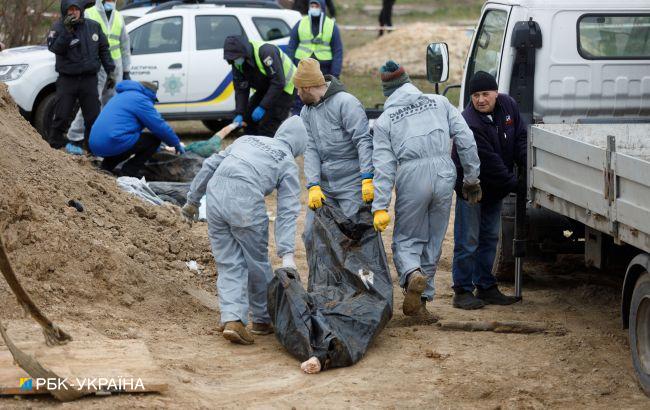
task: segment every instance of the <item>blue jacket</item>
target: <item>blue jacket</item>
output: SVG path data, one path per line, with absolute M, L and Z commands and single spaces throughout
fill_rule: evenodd
M 319 61 L 321 66 L 321 70 L 323 74 L 329 74 L 339 78 L 342 70 L 343 52 L 343 46 L 337 23 L 335 23 L 331 42 L 332 60 L 323 61 Z M 290 39 L 287 48 L 287 54 L 294 62 L 297 65 L 299 61 L 295 59 L 295 53 L 298 47 L 299 43 L 298 29 L 300 22 L 300 20 L 293 28 L 290 35 Z M 318 34 L 320 25 L 322 25 L 322 18 L 312 18 L 312 32 L 314 35 Z M 321 10 L 326 10 L 325 0 L 320 0 L 321 6 Z M 323 17 L 324 13 L 320 15 Z
M 136 81 L 126 80 L 119 83 L 116 88 L 117 95 L 112 98 L 103 109 L 94 124 L 90 133 L 89 146 L 93 154 L 102 157 L 108 157 L 121 154 L 133 147 L 139 138 L 142 130 L 146 127 L 157 137 L 170 146 L 176 147 L 180 144 L 180 140 L 173 130 L 163 119 L 154 106 L 156 99 L 155 93 Z
M 514 99 L 505 94 L 499 94 L 492 118 L 477 111 L 470 102 L 462 113 L 465 120 L 473 132 L 477 145 L 480 162 L 480 177 L 483 198 L 482 203 L 493 203 L 502 199 L 511 192 L 515 192 L 517 187 L 517 179 L 514 172 L 514 164 L 521 166 L 526 166 L 527 125 L 520 115 L 518 107 Z M 462 197 L 462 191 L 463 171 L 454 145 L 452 156 L 457 168 L 457 178 L 456 190 L 457 194 Z

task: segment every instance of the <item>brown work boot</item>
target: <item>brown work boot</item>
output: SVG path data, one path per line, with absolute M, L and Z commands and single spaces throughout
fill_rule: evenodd
M 241 344 L 245 345 L 249 345 L 254 343 L 254 337 L 250 334 L 241 321 L 232 321 L 226 323 L 223 332 L 223 337 L 233 343 Z
M 426 285 L 426 279 L 418 268 L 410 274 L 409 277 L 403 304 L 403 313 L 408 316 L 416 316 L 421 308 L 421 297 Z
M 270 323 L 253 323 L 251 331 L 254 335 L 266 335 L 274 333 L 274 329 L 272 324 Z

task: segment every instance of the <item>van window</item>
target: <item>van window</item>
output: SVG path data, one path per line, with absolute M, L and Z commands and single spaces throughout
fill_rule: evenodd
M 223 49 L 225 38 L 229 36 L 241 36 L 244 32 L 236 16 L 218 15 L 208 16 L 204 15 L 195 17 L 196 27 L 196 49 L 200 50 Z
M 130 32 L 131 54 L 136 55 L 164 53 L 180 52 L 182 47 L 182 17 L 170 17 L 153 21 L 142 26 Z
M 578 22 L 578 50 L 581 56 L 586 59 L 645 59 L 650 58 L 650 15 L 592 15 L 582 16 Z
M 289 36 L 291 29 L 285 21 L 280 19 L 272 18 L 268 18 L 254 17 L 253 21 L 260 35 L 264 41 L 270 41 L 278 39 Z
M 508 15 L 506 11 L 494 9 L 486 11 L 481 25 L 476 36 L 468 63 L 466 82 L 467 85 L 475 73 L 479 71 L 484 71 L 489 73 L 498 78 L 499 67 L 501 59 L 501 54 L 504 35 L 506 28 Z M 466 86 L 465 101 L 469 99 L 469 90 Z

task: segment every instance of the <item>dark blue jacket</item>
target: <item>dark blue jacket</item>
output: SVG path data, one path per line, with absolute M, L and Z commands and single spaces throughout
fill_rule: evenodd
M 108 157 L 121 154 L 133 147 L 139 138 L 142 130 L 146 127 L 157 137 L 170 146 L 177 147 L 180 143 L 179 138 L 161 116 L 154 106 L 156 99 L 155 93 L 136 81 L 126 80 L 119 83 L 116 88 L 117 95 L 110 99 L 99 115 L 92 128 L 89 141 L 89 147 L 94 155 L 102 157 Z
M 515 192 L 517 187 L 517 181 L 514 171 L 514 164 L 525 167 L 526 165 L 527 125 L 521 117 L 516 102 L 509 95 L 499 93 L 491 121 L 488 115 L 483 114 L 476 110 L 471 101 L 462 113 L 465 120 L 473 132 L 477 145 L 480 162 L 480 177 L 483 198 L 482 202 L 487 203 L 496 202 L 502 199 L 511 192 Z M 462 191 L 463 171 L 454 145 L 452 157 L 456 165 L 458 177 L 456 187 L 457 194 L 462 197 Z
M 332 37 L 331 44 L 332 56 L 332 60 L 319 61 L 321 70 L 324 75 L 329 74 L 339 78 L 342 70 L 343 52 L 343 46 L 339 30 L 337 25 L 335 22 Z M 300 24 L 300 20 L 293 28 L 290 35 L 290 39 L 287 48 L 287 54 L 294 62 L 297 65 L 299 61 L 295 59 L 295 53 L 298 47 L 299 43 L 298 28 Z M 319 33 L 321 18 L 312 18 L 312 32 L 314 36 Z M 325 10 L 325 0 L 320 0 L 321 6 L 321 10 Z M 313 54 L 311 58 L 315 58 Z

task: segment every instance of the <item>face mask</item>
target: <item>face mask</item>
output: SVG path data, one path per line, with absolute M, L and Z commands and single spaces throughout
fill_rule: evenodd
M 105 2 L 103 6 L 104 6 L 105 11 L 112 11 L 114 9 L 115 5 L 114 3 L 110 2 Z
M 321 12 L 320 8 L 310 8 L 308 12 L 308 14 L 312 17 L 320 17 L 321 13 Z
M 242 69 L 242 67 L 245 61 L 245 58 L 243 57 L 239 57 L 234 60 L 234 63 L 235 67 L 241 71 Z

